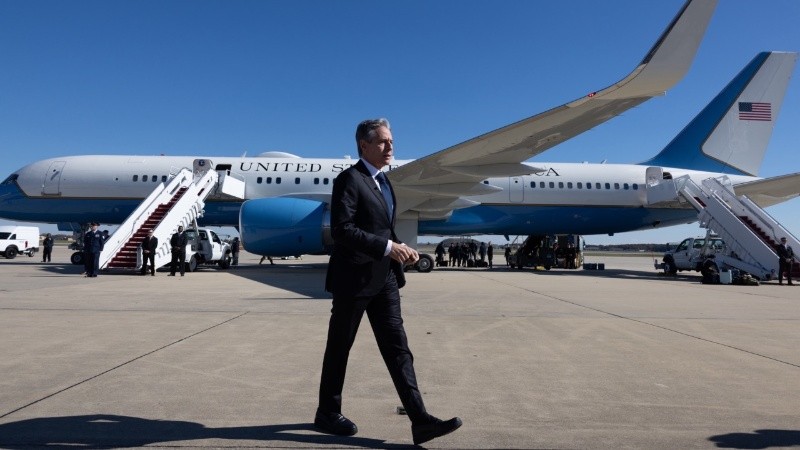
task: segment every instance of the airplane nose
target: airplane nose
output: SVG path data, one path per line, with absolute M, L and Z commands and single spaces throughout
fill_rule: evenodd
M 14 182 L 6 182 L 0 184 L 0 217 L 9 218 L 13 219 L 12 215 L 16 210 L 16 206 L 22 196 L 21 192 Z

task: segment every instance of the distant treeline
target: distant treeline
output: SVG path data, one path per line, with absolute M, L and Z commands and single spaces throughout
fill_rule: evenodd
M 584 249 L 592 251 L 602 251 L 637 252 L 647 252 L 662 253 L 674 247 L 674 245 L 664 244 L 625 244 L 603 245 L 596 245 L 586 244 Z

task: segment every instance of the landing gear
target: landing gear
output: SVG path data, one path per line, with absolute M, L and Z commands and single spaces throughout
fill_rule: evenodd
M 418 272 L 422 273 L 426 273 L 430 272 L 433 268 L 434 262 L 433 258 L 427 254 L 420 254 L 420 260 L 416 263 L 415 267 Z
M 74 265 L 83 265 L 84 263 L 84 256 L 83 252 L 78 251 L 73 253 L 70 258 L 70 262 Z

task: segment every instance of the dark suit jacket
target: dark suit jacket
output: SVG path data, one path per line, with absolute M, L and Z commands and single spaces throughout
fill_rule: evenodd
M 142 244 L 142 249 L 150 252 L 150 254 L 153 254 L 157 248 L 158 244 L 158 240 L 155 236 L 151 237 L 147 236 L 143 239 Z
M 399 288 L 406 284 L 402 264 L 384 255 L 388 240 L 399 243 L 393 228 L 395 220 L 389 221 L 386 202 L 364 163 L 360 159 L 358 163 L 339 174 L 334 180 L 331 202 L 331 229 L 334 245 L 328 268 L 326 280 L 326 290 L 337 296 L 369 296 L 377 294 L 385 285 L 389 270 L 394 270 Z
M 170 240 L 170 244 L 174 252 L 176 251 L 181 252 L 185 251 L 185 248 L 188 242 L 188 238 L 185 232 L 177 232 L 173 234 Z
M 792 248 L 791 247 L 787 245 L 785 246 L 779 243 L 776 247 L 776 251 L 778 255 L 781 259 L 789 259 L 794 257 L 794 253 Z

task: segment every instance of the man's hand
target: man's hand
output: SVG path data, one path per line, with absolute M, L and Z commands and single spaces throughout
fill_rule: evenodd
M 392 247 L 390 251 L 389 256 L 393 259 L 403 264 L 411 264 L 415 263 L 419 260 L 419 256 L 418 252 L 414 249 L 403 244 L 392 242 Z

